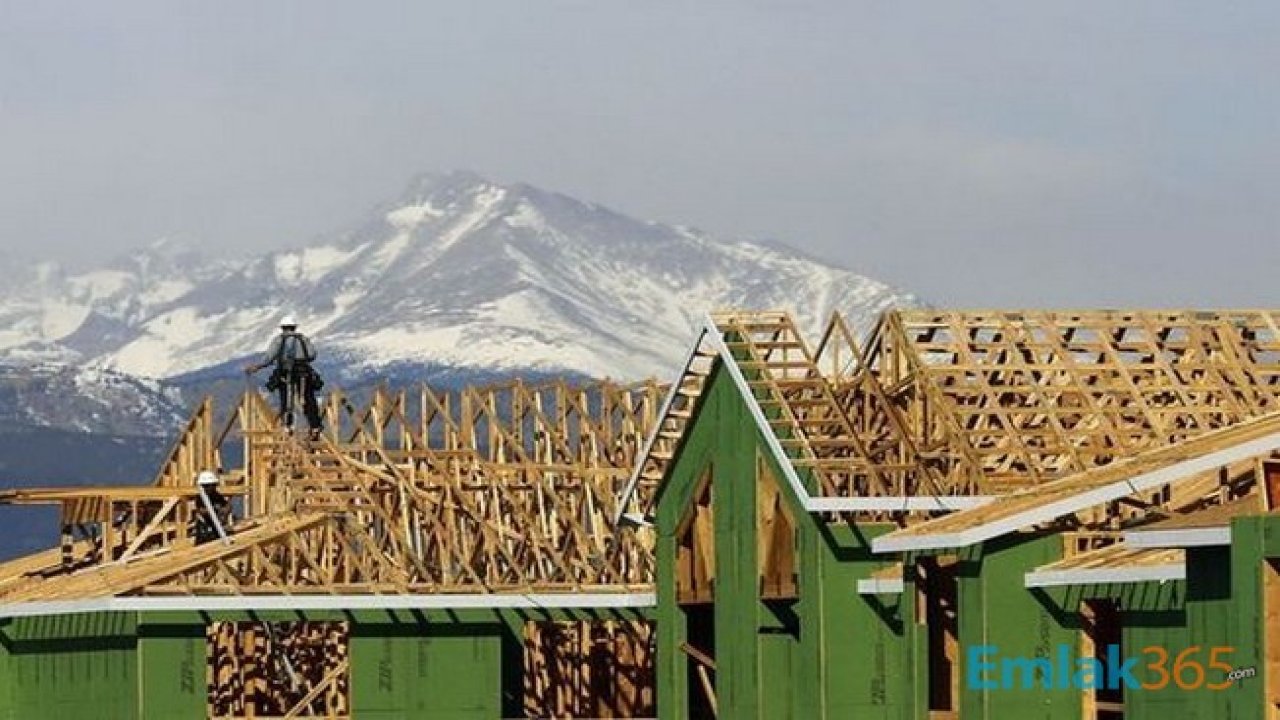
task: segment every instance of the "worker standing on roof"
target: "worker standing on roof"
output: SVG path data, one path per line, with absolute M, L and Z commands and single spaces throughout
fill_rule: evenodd
M 317 437 L 322 429 L 322 424 L 315 395 L 324 382 L 312 366 L 317 354 L 309 337 L 297 331 L 297 323 L 292 315 L 286 315 L 280 322 L 281 332 L 272 341 L 262 361 L 245 366 L 246 374 L 252 374 L 274 364 L 274 370 L 266 385 L 267 390 L 274 390 L 278 393 L 280 415 L 285 427 L 291 431 L 294 423 L 295 403 L 301 398 L 304 413 L 313 437 Z

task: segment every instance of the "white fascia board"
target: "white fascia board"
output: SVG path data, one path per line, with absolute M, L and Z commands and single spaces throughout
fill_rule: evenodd
M 620 521 L 615 525 L 620 525 L 622 521 L 637 527 L 653 527 L 655 518 L 651 516 L 636 512 L 637 513 L 625 513 L 621 516 Z
M 1231 529 L 1229 525 L 1215 527 L 1185 528 L 1162 530 L 1132 530 L 1124 533 L 1123 541 L 1126 546 L 1137 548 L 1162 548 L 1216 546 L 1231 545 Z
M 898 537 L 893 534 L 884 535 L 872 539 L 872 553 L 891 553 L 966 547 L 981 540 L 975 538 L 975 534 L 971 531 L 933 534 L 927 535 L 913 535 Z
M 805 503 L 806 509 L 812 512 L 925 512 L 967 510 L 982 506 L 994 500 L 994 496 L 882 496 L 860 497 L 823 497 L 810 497 Z
M 631 593 L 452 594 L 358 595 L 252 595 L 230 596 L 114 597 L 69 601 L 27 602 L 0 605 L 0 618 L 73 614 L 96 612 L 201 611 L 381 610 L 546 609 L 641 608 L 656 607 L 656 593 Z
M 901 578 L 865 578 L 857 580 L 857 594 L 862 595 L 901 594 L 904 592 L 904 580 Z
M 678 396 L 685 370 L 690 367 L 707 331 L 704 326 L 699 332 L 686 355 L 679 376 L 677 376 L 669 389 L 657 414 L 657 421 L 648 436 L 620 500 L 614 519 L 614 525 L 619 524 L 627 506 L 638 486 L 643 469 L 662 429 L 663 421 Z
M 798 477 L 789 457 L 787 456 L 754 396 L 749 385 L 725 343 L 722 335 L 709 314 L 705 320 L 704 332 L 710 339 L 736 386 L 770 452 L 776 460 L 793 492 L 803 505 L 807 508 L 811 498 Z
M 1161 565 L 1121 568 L 1080 569 L 1047 571 L 1033 571 L 1025 574 L 1024 583 L 1026 588 L 1071 586 L 1091 584 L 1118 584 L 1156 581 L 1163 582 L 1186 579 L 1186 563 L 1171 563 Z
M 1280 432 L 1269 435 L 1179 462 L 1157 470 L 1143 473 L 1005 517 L 960 532 L 935 535 L 919 535 L 896 539 L 890 534 L 873 540 L 873 552 L 954 548 L 963 547 L 1014 532 L 1022 528 L 1050 520 L 1117 499 L 1189 478 L 1199 474 L 1240 460 L 1270 452 L 1280 448 Z

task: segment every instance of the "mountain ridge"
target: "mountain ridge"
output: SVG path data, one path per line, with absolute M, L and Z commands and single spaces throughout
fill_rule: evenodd
M 0 293 L 0 363 L 26 367 L 51 363 L 169 381 L 227 367 L 262 353 L 283 313 L 292 312 L 318 344 L 325 364 L 344 375 L 366 377 L 384 368 L 422 365 L 482 373 L 555 372 L 628 380 L 670 374 L 706 311 L 731 307 L 792 309 L 801 325 L 813 332 L 837 308 L 865 327 L 885 307 L 917 304 L 914 296 L 772 241 L 723 239 L 691 227 L 638 220 L 607 207 L 523 183 L 499 184 L 467 171 L 416 175 L 395 199 L 379 205 L 347 229 L 309 243 L 239 259 L 209 259 L 190 238 L 166 238 L 95 269 L 72 274 L 46 263 Z

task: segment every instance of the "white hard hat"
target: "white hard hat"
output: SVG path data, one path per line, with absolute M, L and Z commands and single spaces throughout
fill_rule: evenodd
M 280 327 L 296 327 L 298 324 L 294 315 L 290 314 L 286 314 L 280 321 Z
M 199 473 L 196 480 L 198 485 L 214 485 L 219 482 L 219 478 L 214 472 L 205 470 Z

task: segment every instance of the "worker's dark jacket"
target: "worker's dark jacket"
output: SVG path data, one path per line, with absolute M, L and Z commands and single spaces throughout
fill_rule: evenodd
M 274 370 L 266 385 L 268 390 L 283 389 L 290 381 L 300 382 L 305 380 L 310 390 L 314 391 L 323 386 L 323 381 L 311 366 L 316 356 L 314 346 L 305 335 L 295 332 L 284 332 L 274 338 L 259 367 L 274 365 Z
M 314 362 L 316 355 L 313 344 L 304 334 L 296 332 L 283 332 L 272 340 L 261 365 L 263 367 L 274 364 L 276 368 L 287 371 L 293 368 L 295 364 Z

